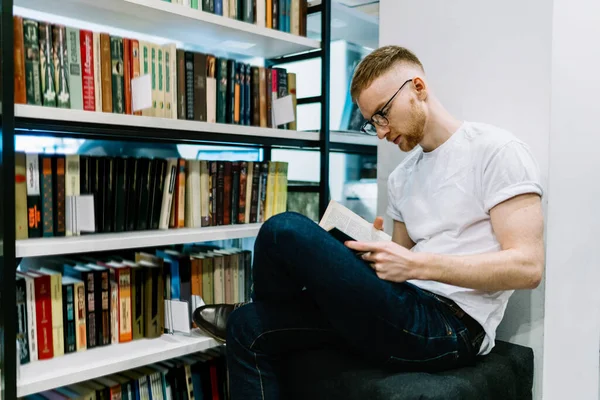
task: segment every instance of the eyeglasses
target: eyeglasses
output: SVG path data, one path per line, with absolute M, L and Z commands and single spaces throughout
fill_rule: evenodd
M 405 81 L 395 93 L 381 109 L 375 112 L 371 118 L 365 122 L 361 128 L 361 132 L 370 135 L 377 135 L 377 130 L 375 124 L 381 127 L 389 126 L 389 121 L 387 118 L 387 114 L 388 110 L 386 109 L 405 85 L 414 79 L 410 79 Z

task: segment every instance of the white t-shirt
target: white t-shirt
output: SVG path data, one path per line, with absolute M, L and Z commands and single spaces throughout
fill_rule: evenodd
M 540 180 L 539 168 L 528 146 L 510 133 L 492 126 L 478 123 L 465 122 L 446 142 L 436 149 L 426 153 L 418 145 L 390 175 L 388 181 L 389 203 L 387 213 L 393 219 L 405 223 L 409 236 L 415 244 L 412 251 L 441 254 L 464 255 L 492 252 L 502 250 L 492 228 L 489 212 L 494 206 L 519 194 L 534 193 L 542 195 L 543 189 Z M 511 291 L 487 292 L 464 288 L 432 281 L 412 280 L 408 282 L 421 288 L 453 300 L 467 313 L 482 325 L 486 333 L 479 354 L 488 354 L 494 346 L 496 330 L 503 317 Z

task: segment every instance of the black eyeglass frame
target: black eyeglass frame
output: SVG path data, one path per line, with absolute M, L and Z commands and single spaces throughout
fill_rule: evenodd
M 386 109 L 391 103 L 406 84 L 414 80 L 413 79 L 409 79 L 404 82 L 389 100 L 377 111 L 373 114 L 369 120 L 365 121 L 361 128 L 361 132 L 368 135 L 373 136 L 377 135 L 376 125 L 380 125 L 378 126 L 383 127 L 390 125 L 386 115 Z M 366 130 L 369 125 L 373 126 L 375 132 L 373 134 Z M 379 117 L 381 118 L 378 122 L 373 118 Z

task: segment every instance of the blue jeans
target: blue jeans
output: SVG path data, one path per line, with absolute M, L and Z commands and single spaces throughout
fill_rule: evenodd
M 253 272 L 254 284 L 253 302 L 237 309 L 229 317 L 227 329 L 227 356 L 232 400 L 279 399 L 281 392 L 278 367 L 279 360 L 301 351 L 326 346 L 336 346 L 385 366 L 413 370 L 436 371 L 472 364 L 477 352 L 464 324 L 450 312 L 448 308 L 429 293 L 407 283 L 393 283 L 379 279 L 370 266 L 308 218 L 296 213 L 284 213 L 270 218 L 261 229 L 255 242 Z

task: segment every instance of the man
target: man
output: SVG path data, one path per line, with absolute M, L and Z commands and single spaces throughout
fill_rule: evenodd
M 366 120 L 363 130 L 395 144 L 408 155 L 389 177 L 389 215 L 394 221 L 392 242 L 381 243 L 339 242 L 311 221 L 297 214 L 287 213 L 273 217 L 259 230 L 254 253 L 254 301 L 242 307 L 227 305 L 210 306 L 196 310 L 195 319 L 202 329 L 220 339 L 227 339 L 227 357 L 230 373 L 232 399 L 279 399 L 283 391 L 278 382 L 277 361 L 295 352 L 319 346 L 339 345 L 382 364 L 422 370 L 438 370 L 472 364 L 476 356 L 489 353 L 494 344 L 495 334 L 513 290 L 537 288 L 542 276 L 544 263 L 542 193 L 538 168 L 528 147 L 509 133 L 488 125 L 459 121 L 447 112 L 431 91 L 421 63 L 413 53 L 401 47 L 389 46 L 376 50 L 363 60 L 354 74 L 351 93 Z M 382 221 L 379 217 L 373 225 L 382 230 Z M 350 250 L 364 252 L 361 259 Z

